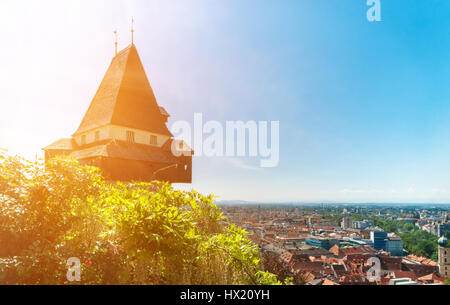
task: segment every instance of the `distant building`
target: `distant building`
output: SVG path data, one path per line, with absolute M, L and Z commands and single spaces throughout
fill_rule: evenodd
M 362 221 L 353 221 L 352 226 L 355 229 L 365 229 L 371 226 L 373 226 L 373 221 L 369 220 L 364 220 Z
M 327 250 L 327 249 L 320 247 L 305 244 L 301 244 L 296 247 L 295 251 L 294 251 L 297 257 L 299 258 L 303 257 L 304 259 L 309 260 L 309 256 L 322 256 L 322 255 L 327 257 L 332 256 L 332 253 Z
M 352 246 L 364 246 L 366 245 L 374 247 L 373 246 L 373 242 L 370 240 L 362 239 L 358 237 L 343 237 L 342 240 L 343 242 L 347 243 Z
M 446 233 L 444 232 L 450 231 L 450 223 L 445 223 L 433 222 L 422 226 L 422 229 L 436 236 L 440 237 L 444 235 Z
M 419 220 L 414 224 L 421 229 L 423 228 L 423 226 L 427 224 L 427 221 L 425 220 Z
M 407 222 L 411 224 L 413 224 L 418 220 L 411 218 L 398 218 L 398 220 Z
M 394 237 L 388 237 L 386 240 L 386 246 L 385 250 L 391 254 L 393 256 L 402 256 L 403 254 L 403 242 L 401 238 L 397 236 L 392 236 Z
M 386 244 L 387 234 L 384 230 L 380 229 L 373 229 L 370 234 L 370 238 L 373 243 L 373 247 L 377 250 L 386 250 Z
M 438 241 L 438 257 L 439 271 L 441 275 L 442 276 L 446 277 L 450 277 L 450 248 L 448 245 L 449 241 L 446 237 L 442 236 Z
M 353 222 L 352 218 L 348 217 L 343 217 L 341 224 L 341 228 L 345 230 L 351 228 L 353 228 Z
M 332 246 L 329 251 L 338 257 L 343 257 L 351 255 L 353 256 L 356 255 L 376 255 L 380 252 L 376 250 L 372 247 L 368 245 L 359 246 L 353 247 L 342 248 L 337 245 Z
M 327 250 L 330 249 L 330 243 L 328 239 L 326 238 L 311 236 L 312 237 L 308 238 L 305 240 L 307 244 L 314 246 L 323 248 Z
M 434 235 L 439 237 L 441 235 L 440 233 L 441 229 L 440 228 L 440 224 L 438 223 L 434 223 L 430 225 L 429 229 L 429 233 L 433 234 Z
M 389 285 L 418 285 L 417 282 L 412 281 L 411 278 L 397 278 L 393 279 L 390 279 L 389 281 Z
M 439 224 L 438 231 L 439 236 L 443 236 L 446 232 L 450 231 L 450 222 L 445 223 Z

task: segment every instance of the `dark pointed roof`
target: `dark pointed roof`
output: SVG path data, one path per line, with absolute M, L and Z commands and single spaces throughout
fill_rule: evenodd
M 74 135 L 102 126 L 109 124 L 118 125 L 148 131 L 173 137 L 165 124 L 165 119 L 160 110 L 137 51 L 134 45 L 130 45 L 115 56 L 112 61 L 103 79 L 101 84 L 88 109 L 79 127 Z

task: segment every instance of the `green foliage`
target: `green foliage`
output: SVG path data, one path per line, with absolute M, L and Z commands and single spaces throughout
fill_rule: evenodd
M 450 231 L 446 231 L 444 234 L 444 236 L 450 240 L 450 235 Z M 450 245 L 450 241 L 449 242 L 449 247 Z
M 281 284 L 273 274 L 261 272 L 261 256 L 256 245 L 249 240 L 245 230 L 228 224 L 211 196 L 204 196 L 194 191 L 186 192 L 173 189 L 168 183 L 110 183 L 105 181 L 98 169 L 93 167 L 80 166 L 76 160 L 57 158 L 48 163 L 45 168 L 40 164 L 32 163 L 17 157 L 10 157 L 0 151 L 0 284 L 68 284 L 66 260 L 75 256 L 82 261 L 81 281 L 76 284 Z
M 411 253 L 422 255 L 437 261 L 438 257 L 437 250 L 438 250 L 437 243 L 438 237 L 435 236 L 423 230 L 421 230 L 416 226 L 410 223 L 404 221 L 394 220 L 388 220 L 380 218 L 375 217 L 373 219 L 376 225 L 382 228 L 388 232 L 394 232 L 400 236 L 403 240 L 404 248 Z
M 278 280 L 276 275 L 272 274 L 273 273 L 260 271 L 256 274 L 257 280 L 261 285 L 293 285 L 293 279 L 292 277 L 288 278 L 285 279 L 283 283 Z

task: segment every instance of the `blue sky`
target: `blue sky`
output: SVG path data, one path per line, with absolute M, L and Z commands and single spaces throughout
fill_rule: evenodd
M 0 4 L 0 33 L 3 39 L 0 54 L 0 100 L 2 104 L 0 146 L 30 158 L 55 139 L 71 135 L 78 125 L 106 70 L 114 51 L 112 30 L 119 28 L 119 47 L 129 44 L 129 19 L 132 14 L 136 21 L 135 42 L 159 103 L 165 107 L 175 120 L 193 120 L 193 112 L 201 112 L 206 120 L 280 120 L 280 162 L 277 168 L 258 168 L 259 158 L 195 158 L 192 187 L 204 193 L 215 193 L 221 200 L 238 199 L 255 201 L 342 202 L 450 202 L 450 2 L 446 0 L 381 0 L 382 22 L 367 22 L 365 0 L 227 1 L 53 1 L 5 1 Z

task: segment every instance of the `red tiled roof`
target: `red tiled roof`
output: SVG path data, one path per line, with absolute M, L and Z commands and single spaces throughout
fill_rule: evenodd
M 294 255 L 290 252 L 287 251 L 285 252 L 284 253 L 280 255 L 280 259 L 284 261 L 285 263 L 289 263 L 291 260 L 293 256 Z
M 373 257 L 376 255 L 358 254 L 351 254 L 344 257 L 344 261 L 350 262 L 353 263 L 358 263 L 362 264 L 363 263 L 365 264 L 369 258 Z
M 339 282 L 343 284 L 360 283 L 364 283 L 365 281 L 363 277 L 359 275 L 346 275 L 342 277 L 341 277 Z
M 409 255 L 404 257 L 405 260 L 410 260 L 415 263 L 419 263 L 424 265 L 437 266 L 438 266 L 438 263 L 434 261 L 423 256 L 411 254 Z
M 382 255 L 380 255 L 379 258 L 381 262 L 381 268 L 384 270 L 397 271 L 401 271 L 402 269 L 402 258 L 398 257 L 393 257 Z
M 315 275 L 320 277 L 323 276 L 332 275 L 333 271 L 329 267 L 327 268 L 323 263 L 319 262 L 300 261 L 302 262 L 297 262 L 292 265 L 292 270 L 293 268 L 294 273 L 305 272 L 309 272 Z
M 409 278 L 414 281 L 418 278 L 417 277 L 416 274 L 412 271 L 396 271 L 394 272 L 395 278 Z
M 365 254 L 363 255 L 370 254 L 377 254 L 378 252 L 377 250 L 370 246 L 366 245 L 357 247 L 345 248 L 341 248 L 341 249 L 336 245 L 332 247 L 332 248 L 334 252 L 338 253 L 337 257 L 338 256 L 343 256 L 357 254 Z M 331 253 L 331 248 L 330 251 Z
M 338 245 L 335 245 L 333 246 L 328 250 L 332 253 L 337 256 L 339 256 L 340 248 Z
M 294 271 L 321 271 L 323 268 L 324 270 L 323 263 L 319 262 L 318 262 L 296 262 L 293 266 Z
M 351 247 L 353 248 L 348 248 L 340 249 L 340 252 L 344 255 L 359 254 L 363 254 L 361 250 L 360 249 L 356 247 Z
M 313 281 L 315 278 L 314 274 L 310 272 L 306 272 L 306 273 L 302 275 L 303 280 L 307 283 Z
M 322 284 L 323 285 L 341 285 L 339 284 L 334 282 L 326 278 L 325 278 Z
M 445 281 L 445 277 L 439 276 L 434 273 L 433 273 L 418 278 L 418 281 L 430 283 L 440 283 Z
M 421 277 L 427 275 L 436 271 L 438 267 L 434 266 L 418 264 L 414 264 L 402 262 L 402 267 L 410 271 L 413 271 L 416 275 L 417 277 Z

